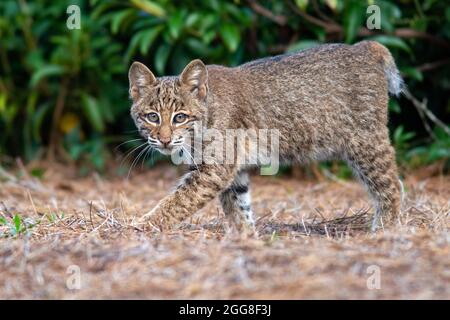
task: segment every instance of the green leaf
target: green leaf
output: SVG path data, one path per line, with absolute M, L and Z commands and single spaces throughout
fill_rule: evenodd
M 30 81 L 30 85 L 31 87 L 35 87 L 42 79 L 51 76 L 61 75 L 64 73 L 64 69 L 62 66 L 58 65 L 47 65 L 40 68 L 34 72 L 32 76 Z
M 42 179 L 45 173 L 45 169 L 43 168 L 33 168 L 30 172 L 31 176 L 35 177 L 39 179 Z
M 50 108 L 51 104 L 49 103 L 44 103 L 44 104 L 38 107 L 37 111 L 33 114 L 32 119 L 32 129 L 33 137 L 36 141 L 41 142 L 41 137 L 40 132 L 47 113 Z
M 204 14 L 203 16 L 202 14 L 200 21 L 199 20 L 199 25 L 198 32 L 202 34 L 206 32 L 214 30 L 215 31 L 216 22 L 217 20 L 217 16 L 214 14 Z
M 337 9 L 338 5 L 338 0 L 325 0 L 326 5 L 331 9 L 334 11 Z
M 230 24 L 223 24 L 220 28 L 220 34 L 228 50 L 232 52 L 236 51 L 237 48 L 241 40 L 241 37 L 239 29 L 236 25 Z
M 170 54 L 171 49 L 170 45 L 166 44 L 161 44 L 163 45 L 159 46 L 155 54 L 154 61 L 156 71 L 160 74 L 163 74 Z
M 99 104 L 95 98 L 89 95 L 83 93 L 82 98 L 82 105 L 84 113 L 86 117 L 94 129 L 99 132 L 103 132 L 105 128 L 103 119 L 101 115 L 100 108 Z
M 124 60 L 126 64 L 127 63 L 131 60 L 131 58 L 135 53 L 136 50 L 139 45 L 143 35 L 145 31 L 140 31 L 137 33 L 132 37 L 126 52 L 124 56 Z
M 151 46 L 163 28 L 163 26 L 158 26 L 148 30 L 143 31 L 143 32 L 140 38 L 141 42 L 140 43 L 140 51 L 143 55 L 147 54 Z
M 345 3 L 348 5 L 344 13 L 344 21 L 345 43 L 351 43 L 355 39 L 361 26 L 362 26 L 365 16 L 366 16 L 364 3 L 361 1 L 355 0 L 349 1 Z
M 404 143 L 411 139 L 415 136 L 415 133 L 413 132 L 406 132 L 404 131 L 404 127 L 403 125 L 399 125 L 394 132 L 394 140 L 395 144 L 399 147 L 400 146 Z
M 398 114 L 401 113 L 401 108 L 397 100 L 390 99 L 388 105 L 389 112 L 390 111 Z
M 305 11 L 308 5 L 309 0 L 295 0 L 295 2 L 297 6 L 300 10 Z
M 412 53 L 411 49 L 410 48 L 406 43 L 406 42 L 399 38 L 394 36 L 384 35 L 378 35 L 380 36 L 375 36 L 368 38 L 368 39 L 379 42 L 380 43 L 388 47 L 401 49 L 402 50 L 410 54 Z
M 13 219 L 14 223 L 15 231 L 17 234 L 20 233 L 21 229 L 21 224 L 22 224 L 20 216 L 16 214 Z
M 186 19 L 185 22 L 186 27 L 190 28 L 197 24 L 197 23 L 201 18 L 201 17 L 200 13 L 196 12 L 193 12 L 189 14 Z
M 178 37 L 179 37 L 184 24 L 184 12 L 180 10 L 176 12 L 172 15 L 171 16 L 168 21 L 169 32 L 172 38 L 174 39 L 178 39 Z
M 209 56 L 211 53 L 211 48 L 206 44 L 198 39 L 194 38 L 190 38 L 186 40 L 186 45 L 195 56 Z
M 162 7 L 157 3 L 153 1 L 143 0 L 131 0 L 131 1 L 135 6 L 144 11 L 150 14 L 158 17 L 162 17 L 166 16 L 166 13 L 163 7 Z
M 215 39 L 216 35 L 216 31 L 214 30 L 210 30 L 210 31 L 202 33 L 202 40 L 205 44 L 209 44 Z
M 377 1 L 376 4 L 380 7 L 381 15 L 381 29 L 388 32 L 388 33 L 393 32 L 395 28 L 395 24 L 401 17 L 402 13 L 399 7 L 395 4 L 390 2 L 382 1 Z
M 294 52 L 303 50 L 311 48 L 321 44 L 321 42 L 314 40 L 303 40 L 296 43 L 295 43 L 288 47 L 287 52 Z
M 415 17 L 411 22 L 410 24 L 413 29 L 417 31 L 426 32 L 428 25 L 428 18 L 425 18 Z
M 69 150 L 69 154 L 72 160 L 78 160 L 79 159 L 81 155 L 84 150 L 83 146 L 76 144 L 71 146 L 70 146 Z
M 423 81 L 423 73 L 417 69 L 413 67 L 406 67 L 401 69 L 402 73 L 411 78 L 420 82 Z
M 100 16 L 103 16 L 103 13 L 108 10 L 118 5 L 117 3 L 111 2 L 107 2 L 105 1 L 100 4 L 96 6 L 94 10 L 92 11 L 91 18 L 96 20 L 99 19 Z
M 115 13 L 112 20 L 111 27 L 111 31 L 114 35 L 115 34 L 119 31 L 121 25 L 125 19 L 129 17 L 135 13 L 135 10 L 133 9 L 127 9 L 117 13 Z

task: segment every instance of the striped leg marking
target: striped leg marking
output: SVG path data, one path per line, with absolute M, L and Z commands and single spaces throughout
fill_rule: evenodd
M 249 179 L 248 174 L 244 172 L 239 172 L 231 186 L 221 193 L 219 198 L 225 214 L 228 219 L 236 226 L 238 230 L 247 229 L 254 230 L 255 223 L 253 218 L 253 214 L 251 208 L 251 200 L 249 188 Z

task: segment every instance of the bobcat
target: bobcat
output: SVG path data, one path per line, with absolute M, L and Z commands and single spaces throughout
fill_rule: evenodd
M 386 224 L 398 215 L 400 204 L 400 188 L 394 150 L 390 143 L 387 125 L 388 92 L 397 96 L 402 91 L 403 83 L 390 52 L 381 44 L 371 41 L 363 41 L 354 45 L 336 44 L 326 44 L 295 53 L 260 59 L 232 68 L 215 65 L 206 66 L 199 60 L 194 60 L 187 65 L 180 75 L 156 78 L 145 65 L 134 61 L 129 71 L 130 94 L 132 101 L 131 114 L 140 133 L 152 147 L 165 154 L 181 151 L 195 123 L 223 132 L 227 129 L 251 129 L 274 128 L 279 131 L 279 151 L 281 161 L 302 163 L 313 160 L 342 159 L 346 161 L 365 186 L 375 205 L 375 212 L 372 222 L 372 231 L 380 226 L 381 217 Z M 230 164 L 200 163 L 183 178 L 181 183 L 152 210 L 144 216 L 144 220 L 160 230 L 171 227 L 203 207 L 209 201 L 218 196 L 226 217 L 239 229 L 253 230 L 254 220 L 251 212 L 247 167 L 238 163 Z

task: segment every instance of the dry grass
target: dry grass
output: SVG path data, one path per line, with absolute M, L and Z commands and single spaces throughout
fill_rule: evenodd
M 253 194 L 259 237 L 246 239 L 226 230 L 223 216 L 215 201 L 176 230 L 162 234 L 150 233 L 137 223 L 138 217 L 155 204 L 173 184 L 178 174 L 174 168 L 160 168 L 134 175 L 129 182 L 121 178 L 103 178 L 97 175 L 79 179 L 67 168 L 48 169 L 42 181 L 31 178 L 24 171 L 21 179 L 3 175 L 0 185 L 0 217 L 13 224 L 0 226 L 0 282 L 0 298 L 72 299 L 129 298 L 207 298 L 218 299 L 251 298 L 284 299 L 313 298 L 353 298 L 357 299 L 386 298 L 405 299 L 450 298 L 450 236 L 448 232 L 450 205 L 450 182 L 447 176 L 416 180 L 413 176 L 406 179 L 407 194 L 402 213 L 396 225 L 374 234 L 366 232 L 367 213 L 370 209 L 364 190 L 355 182 L 315 181 L 299 181 L 291 178 L 253 177 Z M 81 290 L 67 289 L 68 267 L 76 264 L 81 269 Z M 368 266 L 380 267 L 381 289 L 371 290 L 367 288 Z M 17 213 L 29 228 L 14 236 L 4 236 L 10 233 Z

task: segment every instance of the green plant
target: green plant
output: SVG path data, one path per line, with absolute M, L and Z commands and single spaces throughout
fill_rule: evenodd
M 0 19 L 0 32 L 2 39 L 0 50 L 2 66 L 2 78 L 0 82 L 0 125 L 4 133 L 1 138 L 1 148 L 11 154 L 23 154 L 29 160 L 40 155 L 40 150 L 43 145 L 48 145 L 47 155 L 51 158 L 57 155 L 76 160 L 75 153 L 72 149 L 82 146 L 84 153 L 93 155 L 95 168 L 101 167 L 102 155 L 96 155 L 92 144 L 100 144 L 103 139 L 99 134 L 106 133 L 105 128 L 127 110 L 127 94 L 120 82 L 113 78 L 123 76 L 126 70 L 120 56 L 122 44 L 114 41 L 105 29 L 106 19 L 93 20 L 89 14 L 83 17 L 83 26 L 81 30 L 68 30 L 65 23 L 66 8 L 73 1 L 65 1 L 56 3 L 45 1 L 24 2 L 7 1 L 0 4 L 0 8 L 3 13 Z M 75 141 L 68 138 L 76 130 L 80 131 L 80 139 Z M 86 1 L 78 1 L 83 9 L 86 5 Z M 66 148 L 62 148 L 63 141 Z
M 52 212 L 45 215 L 48 221 L 48 222 L 53 223 L 58 222 L 56 221 L 61 220 L 65 217 L 64 212 L 61 212 L 58 216 L 58 213 Z
M 395 130 L 393 134 L 393 143 L 394 147 L 396 150 L 397 160 L 400 162 L 404 162 L 407 160 L 406 156 L 407 152 L 411 147 L 411 140 L 417 135 L 413 132 L 406 132 L 403 125 L 399 125 Z
M 134 127 L 129 115 L 127 71 L 132 60 L 144 62 L 159 75 L 176 74 L 192 59 L 201 58 L 207 63 L 217 63 L 231 66 L 260 57 L 305 49 L 326 42 L 343 42 L 352 43 L 365 39 L 379 41 L 391 50 L 411 92 L 418 96 L 428 98 L 428 108 L 439 118 L 447 122 L 449 116 L 450 60 L 450 10 L 444 1 L 332 0 L 261 1 L 251 0 L 222 1 L 216 0 L 201 2 L 190 0 L 179 2 L 164 0 L 77 0 L 54 1 L 46 0 L 3 0 L 0 6 L 0 154 L 21 156 L 28 160 L 45 157 L 80 163 L 86 170 L 101 170 L 111 157 L 113 147 L 126 139 L 132 139 L 137 136 L 126 137 Z M 431 143 L 419 116 L 409 99 L 399 98 L 390 100 L 390 126 L 399 151 L 399 159 L 407 164 L 413 157 L 408 152 L 427 159 L 423 164 L 443 156 L 448 136 L 439 134 Z M 368 16 L 367 7 L 372 4 L 378 5 L 381 11 L 381 30 L 369 30 L 364 26 Z M 81 14 L 81 30 L 70 30 L 66 27 L 67 7 L 74 4 L 80 6 Z M 404 140 L 406 132 L 414 132 L 414 137 Z M 119 147 L 124 152 L 130 144 Z M 395 138 L 396 130 L 401 130 L 400 136 Z
M 35 226 L 31 221 L 26 220 L 22 220 L 22 218 L 17 214 L 12 217 L 13 218 L 8 219 L 0 216 L 0 236 L 11 237 L 15 237 L 21 235 L 26 234 L 28 230 Z
M 405 155 L 408 162 L 415 167 L 431 164 L 438 161 L 445 161 L 445 165 L 447 169 L 450 167 L 450 136 L 441 129 L 437 128 L 434 132 L 436 139 L 432 140 L 432 142 L 426 145 L 419 145 L 414 147 L 407 151 Z

